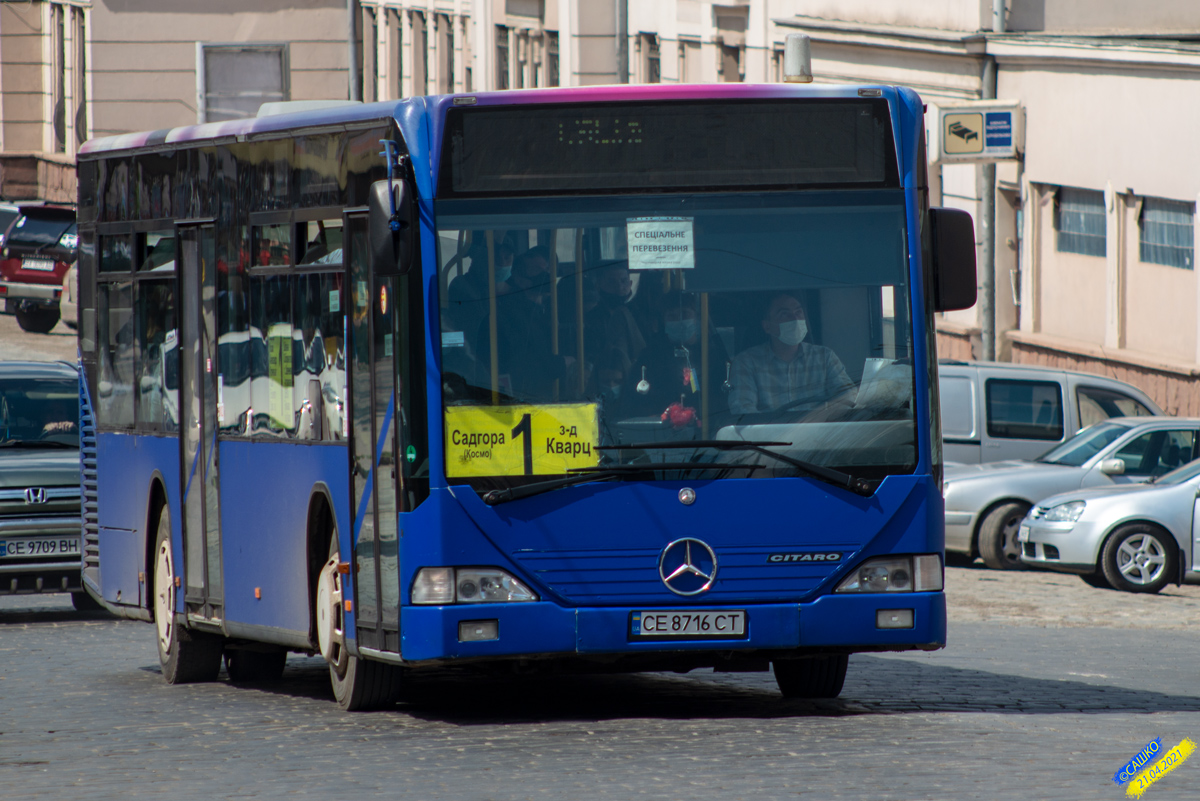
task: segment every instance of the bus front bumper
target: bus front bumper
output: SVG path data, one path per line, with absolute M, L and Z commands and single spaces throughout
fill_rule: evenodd
M 785 651 L 843 651 L 934 650 L 946 643 L 946 606 L 944 592 L 822 596 L 808 603 L 708 605 L 683 603 L 666 607 L 645 606 L 565 608 L 550 602 L 409 607 L 402 610 L 402 659 L 407 663 L 448 660 L 558 656 L 600 657 L 630 655 L 679 654 L 684 662 L 694 662 L 698 652 Z M 746 612 L 746 636 L 736 639 L 642 639 L 633 635 L 632 615 L 639 612 L 696 612 L 711 610 L 721 611 L 742 610 Z M 881 620 L 905 619 L 911 610 L 912 627 L 880 628 Z M 461 641 L 462 631 L 495 633 L 492 639 Z

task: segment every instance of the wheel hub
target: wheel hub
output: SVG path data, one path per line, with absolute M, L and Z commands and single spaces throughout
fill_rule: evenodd
M 335 554 L 324 564 L 319 577 L 316 607 L 318 643 L 322 657 L 340 672 L 344 669 L 348 659 L 345 643 L 342 577 L 338 571 L 339 557 Z

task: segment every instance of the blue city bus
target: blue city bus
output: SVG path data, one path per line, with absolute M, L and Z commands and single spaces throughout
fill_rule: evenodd
M 411 98 L 396 102 L 293 109 L 284 114 L 92 140 L 79 153 L 79 265 L 85 588 L 116 615 L 155 622 L 164 677 L 171 683 L 217 679 L 223 659 L 231 682 L 278 680 L 290 651 L 324 656 L 340 706 L 360 710 L 392 702 L 405 674 L 440 667 L 561 671 L 773 671 L 784 697 L 836 697 L 851 653 L 942 648 L 946 635 L 934 314 L 975 302 L 974 241 L 969 215 L 928 206 L 922 100 L 907 88 L 778 85 L 582 87 Z

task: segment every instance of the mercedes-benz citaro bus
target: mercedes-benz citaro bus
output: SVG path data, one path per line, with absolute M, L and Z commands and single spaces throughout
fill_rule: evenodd
M 785 697 L 836 697 L 852 652 L 942 648 L 946 640 L 939 420 L 933 313 L 974 303 L 974 234 L 967 214 L 928 207 L 922 100 L 905 88 L 774 85 L 607 86 L 484 93 L 330 107 L 89 141 L 78 156 L 86 588 L 115 614 L 154 622 L 167 682 L 215 680 L 223 658 L 233 682 L 280 679 L 288 651 L 323 655 L 340 706 L 360 710 L 391 702 L 405 675 L 450 664 L 482 670 L 770 671 Z

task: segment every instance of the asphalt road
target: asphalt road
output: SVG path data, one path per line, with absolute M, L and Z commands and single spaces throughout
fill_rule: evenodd
M 78 353 L 76 332 L 60 321 L 49 334 L 34 334 L 21 331 L 14 315 L 0 314 L 0 361 L 21 360 L 46 361 L 66 360 L 73 364 L 77 362 Z
M 227 682 L 170 687 L 161 682 L 151 625 L 73 613 L 67 596 L 0 598 L 0 798 L 258 798 L 309 797 L 447 799 L 677 799 L 854 798 L 893 799 L 1124 798 L 1110 777 L 1155 736 L 1169 749 L 1185 737 L 1200 737 L 1200 642 L 1183 619 L 1200 600 L 1196 587 L 1147 598 L 1089 588 L 1073 577 L 951 568 L 947 583 L 951 606 L 950 645 L 940 653 L 854 656 L 842 698 L 825 702 L 783 702 L 769 674 L 718 674 L 480 678 L 450 672 L 413 682 L 394 710 L 365 714 L 342 714 L 333 701 L 321 661 L 293 654 L 282 681 L 269 687 L 235 687 Z M 1198 755 L 1148 789 L 1147 799 L 1191 798 L 1200 775 Z M 1127 607 L 1138 611 L 1116 627 L 1098 627 L 1078 614 L 1087 608 L 1099 616 Z M 1023 605 L 1016 620 L 990 621 L 980 610 L 992 604 L 1002 614 L 1017 596 Z

